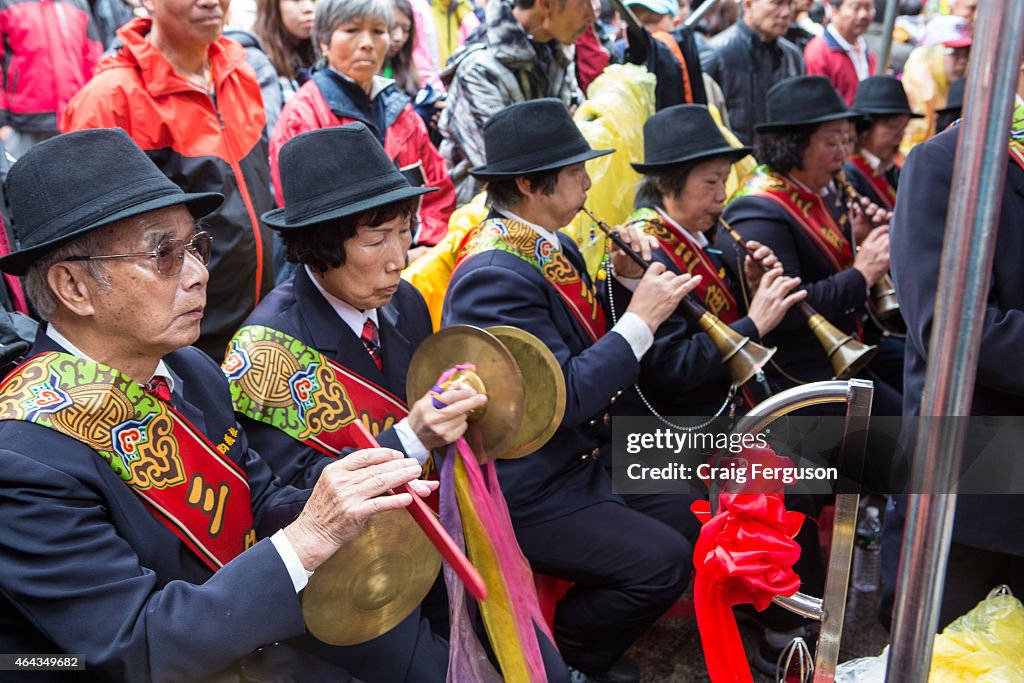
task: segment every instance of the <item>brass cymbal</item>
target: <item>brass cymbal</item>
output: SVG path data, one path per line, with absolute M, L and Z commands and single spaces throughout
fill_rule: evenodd
M 485 463 L 503 456 L 514 444 L 522 422 L 525 408 L 525 385 L 515 359 L 497 338 L 482 329 L 466 325 L 458 325 L 442 329 L 427 339 L 419 346 L 411 361 L 407 375 L 407 397 L 410 403 L 417 400 L 433 387 L 441 373 L 456 365 L 471 363 L 476 367 L 474 373 L 482 381 L 488 401 L 480 417 L 471 415 L 466 437 L 469 444 L 479 451 L 476 455 Z
M 316 570 L 303 592 L 301 601 L 304 619 L 310 633 L 323 642 L 334 645 L 353 645 L 369 641 L 391 630 L 412 613 L 429 592 L 440 569 L 440 555 L 406 510 L 400 509 L 377 514 L 370 518 L 359 536 L 343 546 Z
M 497 338 L 511 353 L 515 359 L 527 389 L 524 417 L 512 448 L 500 457 L 507 459 L 523 457 L 534 452 L 545 444 L 559 427 L 565 412 L 566 396 L 565 378 L 561 368 L 551 351 L 535 336 L 523 330 L 510 326 L 494 326 L 485 330 Z

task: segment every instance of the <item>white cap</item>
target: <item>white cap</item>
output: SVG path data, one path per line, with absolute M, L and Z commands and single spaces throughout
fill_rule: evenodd
M 679 6 L 677 0 L 627 0 L 627 6 L 640 5 L 659 15 L 670 15 L 674 17 L 678 15 L 679 11 Z

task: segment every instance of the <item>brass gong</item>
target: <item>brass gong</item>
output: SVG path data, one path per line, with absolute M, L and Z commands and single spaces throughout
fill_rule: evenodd
M 301 601 L 304 619 L 310 633 L 325 643 L 342 646 L 364 643 L 388 632 L 411 614 L 427 595 L 440 569 L 441 559 L 438 552 L 405 509 L 399 509 L 377 514 L 369 519 L 360 535 L 354 540 L 344 545 L 316 570 L 303 592 Z
M 534 335 L 512 326 L 494 326 L 485 330 L 497 338 L 510 352 L 515 359 L 527 390 L 524 417 L 511 449 L 500 457 L 508 459 L 523 457 L 532 453 L 544 445 L 556 431 L 564 416 L 566 401 L 566 386 L 563 372 L 551 351 Z
M 466 437 L 469 445 L 483 448 L 483 453 L 477 452 L 482 461 L 489 462 L 503 456 L 515 445 L 523 419 L 526 397 L 525 385 L 514 357 L 495 336 L 479 328 L 466 325 L 455 325 L 441 330 L 425 340 L 419 347 L 411 360 L 407 376 L 407 396 L 410 402 L 416 401 L 430 390 L 444 371 L 457 365 L 472 364 L 475 368 L 465 380 L 488 397 L 488 402 L 480 416 L 471 415 Z

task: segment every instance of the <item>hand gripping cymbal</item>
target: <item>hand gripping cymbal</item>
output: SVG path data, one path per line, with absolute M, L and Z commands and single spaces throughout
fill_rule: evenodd
M 424 342 L 413 357 L 407 379 L 407 396 L 413 400 L 427 392 L 444 371 L 457 365 L 472 364 L 476 370 L 463 373 L 464 381 L 488 396 L 488 403 L 480 414 L 470 413 L 467 440 L 482 462 L 523 457 L 542 447 L 558 428 L 564 415 L 566 399 L 566 386 L 561 368 L 550 350 L 536 337 L 520 329 L 509 326 L 492 327 L 485 330 L 470 326 L 454 326 L 442 330 Z
M 489 462 L 501 457 L 515 446 L 524 413 L 526 391 L 523 378 L 513 355 L 495 336 L 479 328 L 465 325 L 459 325 L 443 329 L 425 340 L 419 347 L 411 360 L 407 376 L 407 396 L 410 402 L 417 400 L 430 390 L 443 372 L 457 365 L 472 364 L 476 370 L 463 373 L 466 382 L 488 396 L 488 402 L 480 415 L 471 415 L 466 439 L 482 462 Z

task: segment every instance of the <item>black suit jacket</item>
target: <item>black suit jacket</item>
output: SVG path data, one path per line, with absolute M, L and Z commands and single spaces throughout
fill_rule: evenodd
M 805 301 L 841 330 L 852 333 L 856 327 L 855 312 L 864 310 L 868 294 L 865 280 L 858 270 L 850 268 L 837 272 L 825 256 L 783 208 L 766 198 L 750 196 L 731 201 L 722 215 L 746 240 L 756 240 L 772 248 L 783 265 L 785 275 L 799 277 L 808 294 Z M 826 353 L 809 328 L 805 320 L 794 306 L 774 330 L 766 336 L 764 344 L 779 348 L 773 360 L 786 372 L 804 382 L 832 379 L 833 371 Z M 742 260 L 739 248 L 728 235 L 720 235 L 715 244 L 726 254 L 731 254 L 728 265 L 735 277 L 740 277 Z M 771 365 L 765 370 L 774 385 L 785 388 L 794 386 L 793 382 L 783 377 Z
M 891 268 L 907 329 L 904 381 L 904 415 L 919 415 L 935 308 L 935 302 L 956 145 L 961 129 L 959 125 L 915 147 L 904 166 L 890 238 Z M 1020 267 L 1024 248 L 1024 171 L 1013 160 L 1007 162 L 995 251 L 984 318 L 971 413 L 975 415 L 1024 415 L 1024 366 L 1017 361 L 1024 336 L 1024 268 Z M 960 543 L 1024 556 L 1024 536 L 1019 532 L 1024 518 L 1024 496 L 971 496 L 959 496 L 954 537 Z
M 288 334 L 402 399 L 406 399 L 406 375 L 411 358 L 420 344 L 433 333 L 429 312 L 419 292 L 409 283 L 402 281 L 394 298 L 378 311 L 380 342 L 384 370 L 378 369 L 360 339 L 341 319 L 315 286 L 304 268 L 299 268 L 294 275 L 270 293 L 246 321 L 245 325 L 262 325 Z M 252 445 L 264 456 L 281 481 L 303 487 L 312 487 L 324 467 L 335 459 L 299 443 L 277 428 L 242 417 Z M 392 428 L 378 436 L 381 446 L 405 452 Z
M 422 341 L 433 333 L 429 313 L 419 291 L 403 280 L 391 302 L 378 310 L 379 330 L 383 367 L 379 370 L 358 336 L 342 321 L 311 280 L 305 269 L 300 267 L 295 274 L 270 293 L 244 324 L 265 326 L 288 334 L 404 400 L 407 369 L 412 356 Z M 340 662 L 358 678 L 381 683 L 439 683 L 444 680 L 447 669 L 447 642 L 433 635 L 418 607 L 389 632 L 360 645 L 335 648 L 319 647 L 321 656 Z M 276 475 L 286 483 L 312 488 L 325 466 L 337 459 L 304 445 L 273 426 L 241 417 L 250 442 L 264 457 Z M 378 435 L 379 445 L 401 451 L 403 446 L 392 428 Z
M 640 367 L 627 341 L 619 334 L 606 334 L 593 343 L 553 287 L 536 267 L 507 252 L 495 250 L 473 256 L 455 269 L 445 297 L 443 325 L 467 324 L 485 328 L 497 325 L 513 325 L 538 337 L 553 353 L 564 373 L 567 389 L 566 410 L 561 425 L 549 442 L 536 452 L 521 459 L 496 461 L 500 480 L 515 525 L 527 525 L 551 520 L 600 502 L 621 500 L 611 492 L 611 478 L 598 459 L 610 457 L 611 429 L 604 416 L 610 403 L 635 382 Z M 560 234 L 560 246 L 577 271 L 587 277 L 584 261 L 572 239 Z M 624 312 L 629 297 L 619 303 Z
M 180 541 L 90 447 L 46 427 L 20 421 L 4 421 L 0 423 L 0 617 L 0 651 L 10 653 L 71 653 L 84 655 L 87 672 L 32 674 L 32 680 L 111 680 L 139 682 L 195 680 L 227 670 L 258 663 L 247 655 L 264 646 L 284 665 L 276 680 L 313 680 L 327 675 L 348 681 L 348 674 L 334 667 L 314 668 L 315 657 L 296 658 L 290 644 L 270 648 L 281 640 L 294 645 L 305 630 L 299 600 L 282 560 L 269 540 L 262 540 L 214 574 Z M 201 351 L 187 347 L 164 358 L 175 379 L 174 406 L 216 444 L 236 425 L 225 380 L 219 368 Z M 291 521 L 300 509 L 309 493 L 280 485 L 260 457 L 249 447 L 243 430 L 225 454 L 241 466 L 248 478 L 257 533 L 261 538 Z M 63 350 L 41 332 L 31 354 Z

